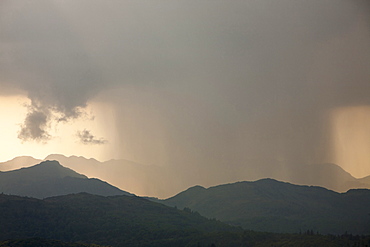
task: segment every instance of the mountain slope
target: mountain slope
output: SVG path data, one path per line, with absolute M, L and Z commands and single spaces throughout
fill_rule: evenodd
M 63 195 L 74 193 L 85 192 L 101 195 L 129 195 L 129 193 L 125 192 L 98 179 L 90 179 L 83 175 L 79 174 L 68 168 L 63 167 L 56 161 L 46 161 L 31 167 L 10 171 L 0 173 L 0 192 L 7 194 L 26 196 L 38 198 L 43 198 L 52 196 Z
M 207 247 L 211 246 L 224 247 L 246 247 L 278 246 L 325 247 L 362 246 L 370 242 L 370 237 L 357 237 L 346 234 L 339 237 L 318 235 L 309 230 L 301 234 L 282 234 L 245 231 L 214 220 L 208 220 L 196 213 L 185 210 L 180 210 L 134 196 L 114 196 L 106 197 L 82 193 L 49 198 L 42 200 L 0 194 L 0 246 L 13 247 L 47 246 L 70 247 L 81 247 L 87 244 L 97 244 L 113 246 L 142 247 Z M 65 242 L 75 242 L 70 244 Z
M 339 234 L 346 232 L 362 234 L 370 234 L 370 190 L 351 190 L 346 193 L 342 194 L 319 187 L 300 186 L 269 179 L 264 179 L 254 182 L 241 182 L 217 186 L 206 189 L 199 186 L 193 187 L 171 198 L 161 201 L 166 205 L 182 208 L 187 207 L 209 218 L 215 218 L 227 223 L 240 226 L 247 229 L 276 232 L 297 232 L 301 230 L 312 229 L 316 232 Z
M 11 239 L 20 239 L 34 237 L 63 240 L 61 241 L 93 243 L 116 246 L 183 246 L 182 242 L 192 236 L 206 232 L 235 231 L 232 227 L 217 221 L 208 220 L 198 214 L 178 210 L 134 196 L 116 196 L 106 197 L 83 193 L 49 198 L 42 200 L 12 196 L 0 195 L 0 240 Z

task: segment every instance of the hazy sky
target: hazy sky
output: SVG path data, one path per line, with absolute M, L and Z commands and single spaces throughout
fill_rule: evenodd
M 180 167 L 190 173 L 209 169 L 218 177 L 217 170 L 247 167 L 251 170 L 258 169 L 259 161 L 268 162 L 273 166 L 277 163 L 312 163 L 335 162 L 357 177 L 370 175 L 370 4 L 367 0 L 242 0 L 238 1 L 198 0 L 117 1 L 109 0 L 54 1 L 50 0 L 1 0 L 0 5 L 0 67 L 1 161 L 25 154 L 41 158 L 51 153 L 82 155 L 99 159 L 122 158 L 149 165 Z

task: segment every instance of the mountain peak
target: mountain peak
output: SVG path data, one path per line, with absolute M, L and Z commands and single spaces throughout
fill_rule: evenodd
M 201 190 L 193 187 L 168 199 L 159 201 L 166 205 L 181 208 L 189 208 L 209 218 L 213 218 L 251 230 L 269 232 L 297 232 L 301 229 L 307 228 L 324 233 L 339 234 L 346 231 L 357 234 L 368 234 L 369 225 L 367 216 L 370 203 L 369 197 L 370 190 L 364 189 L 351 190 L 346 193 L 342 194 L 317 186 L 297 185 L 270 179 L 263 179 L 252 182 L 246 181 L 220 185 Z
M 50 178 L 54 177 L 59 178 L 68 177 L 83 178 L 87 178 L 86 176 L 78 173 L 72 170 L 61 165 L 58 161 L 54 160 L 46 160 L 34 166 L 29 167 L 25 168 L 21 168 L 20 170 L 14 170 L 17 171 L 22 171 L 25 173 L 29 173 L 29 175 L 38 176 L 36 177 Z
M 59 166 L 64 167 L 56 160 L 46 160 L 41 162 L 37 165 L 35 166 L 45 166 L 43 165 L 52 166 Z
M 61 165 L 57 160 L 47 160 L 33 166 L 5 172 L 0 172 L 0 191 L 8 194 L 28 196 L 39 198 L 83 192 L 94 194 L 107 195 L 132 195 L 129 193 L 121 190 L 105 182 L 98 179 L 90 179 L 87 177 Z

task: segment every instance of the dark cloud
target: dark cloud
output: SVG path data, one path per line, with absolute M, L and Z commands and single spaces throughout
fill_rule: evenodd
M 117 115 L 118 137 L 121 141 L 116 152 L 145 163 L 180 166 L 192 164 L 194 169 L 225 167 L 252 167 L 250 160 L 260 159 L 271 161 L 317 162 L 330 161 L 330 112 L 343 106 L 370 105 L 370 45 L 369 1 L 329 0 L 298 0 L 200 1 L 196 0 L 164 1 L 63 1 L 37 0 L 32 2 L 6 1 L 0 10 L 0 84 L 1 94 L 22 90 L 38 107 L 28 113 L 21 132 L 28 133 L 28 140 L 42 136 L 48 137 L 48 126 L 59 121 L 68 121 L 81 115 L 87 103 L 99 94 L 101 100 L 113 103 Z M 41 111 L 47 122 L 33 120 L 28 117 Z M 257 169 L 249 169 L 252 174 Z
M 37 121 L 31 124 L 32 118 L 27 117 L 23 126 L 20 137 L 27 136 L 22 140 L 31 140 L 49 136 L 47 126 L 61 122 L 65 122 L 80 117 L 88 99 L 97 91 L 101 82 L 98 70 L 90 63 L 87 52 L 80 44 L 67 22 L 56 7 L 55 3 L 41 0 L 33 3 L 10 2 L 4 3 L 1 12 L 0 28 L 2 35 L 0 42 L 2 49 L 2 56 L 0 60 L 1 86 L 4 91 L 25 93 L 32 101 L 30 109 L 32 109 L 28 116 L 35 115 L 34 108 L 42 108 L 46 123 Z M 25 133 L 35 133 L 36 128 L 41 131 L 42 135 Z M 34 128 L 27 130 L 29 126 Z
M 78 131 L 77 134 L 76 134 L 79 139 L 79 140 L 82 144 L 89 145 L 97 145 L 106 144 L 107 142 L 108 141 L 103 138 L 98 138 L 92 134 L 89 130 L 84 129 L 83 131 Z
M 49 135 L 47 129 L 48 131 L 49 126 L 48 125 L 49 121 L 48 118 L 50 114 L 48 109 L 44 109 L 35 107 L 28 107 L 30 108 L 28 113 L 24 122 L 21 126 L 21 129 L 17 137 L 23 141 L 35 140 L 36 141 L 45 142 L 49 140 L 51 136 Z

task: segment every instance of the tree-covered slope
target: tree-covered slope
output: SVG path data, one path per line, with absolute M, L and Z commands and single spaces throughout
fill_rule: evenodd
M 49 239 L 56 239 L 69 242 L 79 242 L 118 246 L 181 246 L 194 236 L 208 232 L 231 231 L 235 229 L 223 223 L 213 220 L 209 220 L 197 214 L 172 208 L 134 196 L 117 196 L 105 197 L 83 193 L 49 198 L 43 200 L 14 196 L 0 195 L 0 240 L 13 239 L 20 239 L 37 237 Z
M 32 238 L 28 239 L 17 239 L 0 241 L 0 247 L 104 247 L 98 245 L 92 244 L 72 243 L 65 242 L 57 240 L 46 239 L 38 238 Z
M 9 247 L 44 247 L 48 246 L 67 247 L 91 247 L 95 244 L 122 247 L 174 247 L 264 247 L 279 246 L 290 247 L 296 246 L 311 247 L 367 246 L 370 242 L 370 238 L 350 235 L 332 236 L 319 235 L 311 231 L 306 231 L 301 234 L 284 234 L 249 231 L 245 231 L 214 220 L 209 220 L 189 210 L 180 210 L 134 196 L 114 196 L 106 197 L 83 193 L 49 198 L 43 200 L 0 194 L 0 246 Z
M 63 195 L 74 193 L 84 192 L 101 195 L 129 195 L 129 193 L 123 191 L 107 183 L 97 179 L 90 179 L 83 175 L 75 172 L 69 168 L 65 168 L 56 161 L 46 161 L 31 167 L 5 172 L 0 172 L 0 192 L 7 194 L 9 194 L 39 198 L 44 198 L 52 196 Z
M 297 232 L 308 229 L 325 233 L 340 234 L 346 232 L 364 234 L 370 234 L 370 190 L 351 190 L 342 194 L 319 187 L 307 186 L 300 186 L 269 179 L 264 179 L 254 182 L 241 182 L 217 186 L 206 189 L 199 186 L 193 187 L 171 198 L 161 201 L 167 205 L 182 208 L 187 207 L 209 218 L 215 218 L 227 223 L 240 226 L 246 229 L 275 232 Z

